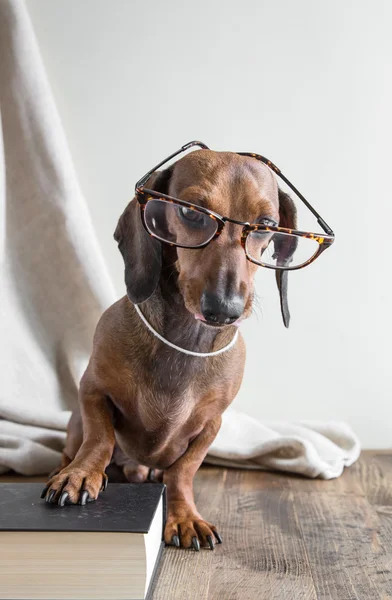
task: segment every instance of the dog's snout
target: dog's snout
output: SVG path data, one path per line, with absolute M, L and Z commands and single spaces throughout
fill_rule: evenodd
M 204 291 L 201 297 L 200 305 L 202 314 L 208 323 L 215 324 L 228 324 L 233 323 L 242 315 L 244 308 L 244 299 L 238 295 L 233 295 L 229 297 L 225 297 L 206 291 Z

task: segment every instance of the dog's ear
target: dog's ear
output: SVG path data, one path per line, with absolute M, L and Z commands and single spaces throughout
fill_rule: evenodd
M 293 201 L 288 194 L 279 189 L 279 216 L 280 214 L 279 226 L 296 230 L 297 222 L 297 212 Z M 294 237 L 288 237 L 280 236 L 274 242 L 274 256 L 276 259 L 276 264 L 279 266 L 289 265 L 292 260 L 293 255 L 297 247 L 298 239 Z M 285 327 L 289 328 L 290 316 L 287 294 L 288 286 L 288 271 L 280 270 L 275 270 L 280 299 L 281 311 L 283 320 Z
M 161 245 L 159 241 L 151 237 L 143 227 L 140 206 L 135 197 L 128 205 L 119 220 L 113 237 L 117 242 L 125 263 L 125 280 L 128 298 L 134 303 L 138 304 L 143 302 L 151 296 L 157 287 L 161 273 L 162 257 Z M 167 193 L 171 173 L 171 169 L 153 174 L 145 185 L 146 187 L 162 193 Z

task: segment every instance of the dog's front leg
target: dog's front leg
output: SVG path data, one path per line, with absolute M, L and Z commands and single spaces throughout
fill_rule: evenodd
M 184 454 L 164 472 L 164 482 L 167 486 L 168 516 L 164 535 L 166 543 L 188 548 L 192 547 L 196 550 L 200 550 L 200 545 L 208 545 L 212 550 L 214 547 L 214 537 L 220 544 L 222 540 L 214 525 L 204 520 L 199 513 L 194 502 L 193 489 L 193 478 L 206 455 L 209 447 L 219 431 L 221 423 L 221 415 L 215 419 L 208 422 L 204 428 L 190 444 Z
M 90 390 L 86 391 L 81 388 L 80 398 L 81 412 L 83 424 L 83 442 L 73 461 L 59 473 L 50 479 L 42 493 L 41 497 L 45 497 L 47 502 L 56 502 L 63 507 L 65 503 L 77 504 L 83 504 L 90 500 L 95 500 L 101 490 L 106 488 L 107 480 L 105 470 L 110 462 L 113 453 L 115 438 L 112 414 L 112 408 L 109 400 L 104 395 Z

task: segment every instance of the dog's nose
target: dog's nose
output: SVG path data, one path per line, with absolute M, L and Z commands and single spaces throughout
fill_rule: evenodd
M 244 309 L 244 301 L 242 297 L 238 295 L 234 295 L 229 297 L 223 297 L 219 295 L 205 291 L 204 291 L 201 297 L 201 312 L 208 323 L 215 324 L 229 324 L 234 322 L 241 316 Z

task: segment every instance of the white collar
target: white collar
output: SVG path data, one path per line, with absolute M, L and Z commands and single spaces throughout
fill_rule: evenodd
M 172 343 L 158 333 L 148 321 L 137 304 L 133 304 L 137 313 L 150 332 L 161 341 L 172 348 L 178 351 L 188 355 L 199 357 L 209 357 L 218 355 L 232 348 L 236 342 L 238 337 L 238 329 L 235 333 L 231 341 L 227 345 L 220 349 L 215 351 L 206 353 L 198 352 L 191 351 L 180 347 Z

